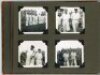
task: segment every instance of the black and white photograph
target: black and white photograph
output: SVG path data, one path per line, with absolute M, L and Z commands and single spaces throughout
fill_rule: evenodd
M 85 66 L 84 61 L 84 46 L 82 41 L 74 40 L 60 40 L 62 41 L 58 41 L 56 44 L 55 49 L 55 54 L 56 52 L 55 57 L 55 67 L 58 68 L 83 68 Z
M 60 33 L 61 34 L 72 33 L 79 34 L 83 34 L 85 31 L 85 8 L 83 7 L 57 7 L 56 10 L 56 32 Z
M 45 41 L 22 41 L 19 43 L 18 50 L 18 67 L 23 68 L 46 68 L 47 67 L 48 59 L 47 50 L 48 50 L 47 46 L 47 42 Z
M 18 20 L 19 18 L 18 22 L 19 21 L 18 25 L 19 23 L 18 27 L 19 29 L 18 30 L 20 34 L 46 34 L 48 30 L 48 14 L 47 9 L 48 11 L 47 7 L 37 7 L 39 6 L 35 7 L 33 6 L 32 8 L 31 6 L 27 7 L 29 6 L 25 7 L 27 6 L 20 8 L 19 12 L 18 13 Z

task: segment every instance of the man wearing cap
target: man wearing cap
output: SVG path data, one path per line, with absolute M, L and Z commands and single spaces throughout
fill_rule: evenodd
M 35 49 L 34 51 L 35 47 L 32 45 L 31 44 L 30 50 L 27 51 L 27 54 L 26 65 L 34 65 L 35 59 Z
M 38 49 L 38 50 L 35 57 L 36 57 L 36 65 L 41 66 L 42 66 L 42 61 L 43 57 L 41 49 Z
M 80 17 L 81 19 L 80 12 L 79 14 L 78 9 L 74 9 L 75 13 L 74 11 L 71 16 L 72 22 L 73 31 L 76 32 L 77 32 L 78 27 L 80 22 Z
M 63 11 L 62 18 L 62 22 L 63 28 L 63 32 L 66 32 L 70 30 L 69 22 L 70 16 L 67 9 Z

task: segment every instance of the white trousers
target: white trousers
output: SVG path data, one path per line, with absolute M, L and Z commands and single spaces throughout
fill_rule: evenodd
M 63 31 L 65 32 L 70 30 L 69 21 L 65 21 L 64 23 L 63 21 Z
M 37 65 L 42 65 L 42 60 L 41 59 L 37 59 L 36 62 Z
M 30 61 L 31 61 L 30 57 L 32 56 L 28 55 L 27 54 L 26 65 L 30 65 Z
M 73 58 L 72 61 L 71 65 L 73 65 L 73 62 L 76 67 L 77 63 L 77 62 L 75 58 Z
M 77 32 L 77 29 L 79 24 L 79 20 L 72 20 L 72 25 L 74 33 L 75 32 Z

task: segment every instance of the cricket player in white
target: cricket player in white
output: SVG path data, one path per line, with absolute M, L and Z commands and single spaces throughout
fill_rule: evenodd
M 39 19 L 39 24 L 45 24 L 46 22 L 46 17 L 45 13 L 47 12 L 41 12 L 38 17 Z
M 43 57 L 41 49 L 38 49 L 38 50 L 35 57 L 36 57 L 36 65 L 38 66 L 42 66 L 42 61 Z
M 27 50 L 27 55 L 26 64 L 27 66 L 34 65 L 35 56 L 35 52 L 33 44 L 30 49 L 31 50 Z
M 74 11 L 71 16 L 72 22 L 73 31 L 76 32 L 77 32 L 78 24 L 79 26 L 81 16 L 79 12 L 78 13 L 78 9 L 75 9 L 75 13 Z
M 26 17 L 26 26 L 30 25 L 29 24 L 29 15 L 27 10 Z
M 62 16 L 63 23 L 62 21 L 63 28 L 63 32 L 69 31 L 70 29 L 69 23 L 70 15 L 68 14 L 68 10 L 64 10 Z
M 60 10 L 59 9 L 57 13 L 58 13 L 56 16 L 57 21 L 56 19 L 57 29 L 61 32 L 63 28 L 62 23 L 62 11 Z
M 59 13 L 60 15 L 57 16 L 58 26 L 61 25 L 61 17 L 61 13 Z
M 72 59 L 71 66 L 78 66 L 77 65 L 76 55 L 77 56 L 76 54 L 77 53 L 72 51 L 71 54 L 71 61 Z M 74 64 L 75 65 L 73 65 L 73 64 Z
M 32 25 L 37 25 L 38 24 L 38 20 L 37 11 L 34 11 L 32 17 Z
M 63 54 L 64 62 L 64 66 L 68 66 L 69 68 L 69 52 L 68 54 L 67 52 Z
M 30 26 L 33 25 L 32 14 L 31 12 L 29 15 L 29 24 Z

